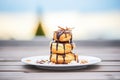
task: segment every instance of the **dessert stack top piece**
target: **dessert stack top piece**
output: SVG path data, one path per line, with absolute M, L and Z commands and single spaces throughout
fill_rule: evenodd
M 71 33 L 72 29 L 73 28 L 67 28 L 69 27 L 63 28 L 59 26 L 58 27 L 59 29 L 58 30 L 54 32 L 53 39 L 54 40 L 57 42 L 69 42 L 69 40 L 71 44 L 72 42 L 72 31 Z

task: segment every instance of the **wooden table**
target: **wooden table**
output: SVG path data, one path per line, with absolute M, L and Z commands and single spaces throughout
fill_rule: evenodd
M 75 49 L 75 52 L 79 53 L 79 55 L 83 55 L 94 56 L 98 57 L 102 59 L 102 62 L 98 64 L 90 66 L 84 69 L 75 70 L 63 71 L 56 71 L 39 69 L 34 66 L 31 66 L 23 64 L 20 60 L 24 57 L 34 56 L 49 55 L 49 42 L 51 41 L 44 39 L 41 40 L 37 39 L 39 40 L 25 41 L 16 41 L 12 40 L 8 41 L 0 41 L 0 80 L 81 80 L 120 80 L 120 42 L 118 41 L 75 41 L 75 42 L 77 46 Z

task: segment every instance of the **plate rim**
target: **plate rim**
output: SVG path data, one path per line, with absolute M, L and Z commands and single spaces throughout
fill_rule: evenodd
M 29 58 L 30 60 L 30 58 L 41 57 L 41 58 L 44 57 L 49 57 L 49 55 L 44 55 L 42 56 L 37 56 L 25 57 L 21 59 L 21 63 L 22 62 L 28 65 L 32 65 L 40 67 L 40 66 L 43 67 L 75 67 L 76 65 L 76 67 L 80 66 L 84 66 L 93 65 L 101 62 L 102 60 L 100 58 L 93 56 L 85 56 L 87 55 L 83 56 L 85 55 L 81 55 L 77 56 L 80 58 L 81 57 L 89 57 L 99 60 L 93 63 L 82 64 L 78 63 L 72 64 L 41 64 L 33 63 L 35 64 L 29 63 L 26 61 L 25 60 Z

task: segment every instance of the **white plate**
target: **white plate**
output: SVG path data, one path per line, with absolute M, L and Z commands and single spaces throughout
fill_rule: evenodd
M 43 69 L 47 69 L 58 70 L 64 70 L 75 69 L 79 69 L 87 67 L 86 66 L 95 64 L 101 62 L 101 59 L 96 57 L 88 56 L 80 56 L 78 57 L 79 61 L 82 60 L 86 60 L 89 62 L 84 64 L 78 63 L 64 64 L 52 64 L 48 63 L 40 64 L 35 61 L 40 60 L 49 60 L 49 56 L 34 56 L 32 57 L 22 58 L 21 61 L 26 64 L 31 65 L 33 65 Z

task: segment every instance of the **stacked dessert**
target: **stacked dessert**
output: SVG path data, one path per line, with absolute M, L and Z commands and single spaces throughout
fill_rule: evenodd
M 51 52 L 50 57 L 50 62 L 57 64 L 67 64 L 71 62 L 72 61 L 76 61 L 77 63 L 78 59 L 78 56 L 72 52 L 72 51 L 75 46 L 72 42 L 72 34 L 71 30 L 73 29 L 69 28 L 66 27 L 66 28 L 59 27 L 59 30 L 55 31 L 53 35 L 53 42 L 51 42 L 50 49 L 50 54 Z

